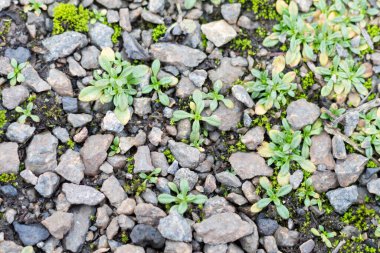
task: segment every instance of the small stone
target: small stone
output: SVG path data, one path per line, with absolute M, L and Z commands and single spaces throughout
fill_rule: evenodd
M 242 184 L 238 177 L 231 173 L 227 171 L 226 171 L 216 174 L 216 177 L 217 181 L 224 185 L 231 187 L 235 187 L 236 188 L 241 186 Z
M 151 103 L 151 99 L 146 97 L 142 97 L 138 98 L 135 98 L 133 102 L 134 111 L 138 116 L 142 117 L 152 112 L 152 109 L 150 103 Z
M 56 174 L 53 172 L 46 172 L 42 174 L 38 177 L 37 185 L 36 183 L 35 187 L 36 191 L 42 196 L 46 198 L 50 198 L 54 193 L 58 187 L 60 181 L 60 177 Z
M 21 73 L 25 76 L 25 81 L 21 84 L 29 88 L 38 93 L 41 92 L 51 90 L 51 86 L 40 77 L 38 73 L 33 67 L 33 66 L 28 63 L 22 70 Z
M 344 134 L 348 136 L 351 136 L 355 129 L 356 129 L 357 125 L 359 122 L 359 112 L 355 111 L 351 111 L 346 114 L 344 122 Z
M 313 186 L 314 187 L 316 192 L 321 193 L 326 192 L 331 189 L 333 189 L 339 186 L 339 183 L 337 177 L 335 173 L 331 171 L 315 171 L 311 177 L 312 182 Z
M 187 181 L 189 185 L 189 189 L 192 190 L 195 186 L 198 180 L 198 174 L 194 172 L 187 168 L 180 168 L 175 174 L 174 181 L 179 187 L 181 180 L 183 180 Z
M 29 49 L 22 47 L 17 47 L 16 49 L 8 48 L 5 51 L 4 56 L 10 59 L 14 58 L 19 63 L 23 63 L 28 61 L 31 56 Z M 0 8 L 1 11 L 1 7 Z M 1 6 L 1 3 L 0 5 Z
M 345 144 L 342 138 L 338 136 L 334 136 L 332 139 L 332 146 L 333 156 L 337 159 L 346 159 L 347 155 L 346 151 Z
M 237 34 L 234 28 L 227 23 L 227 22 L 223 20 L 218 20 L 220 21 L 216 21 L 209 23 L 201 25 L 201 29 L 204 34 L 205 34 L 207 39 L 214 43 L 215 46 L 220 47 L 224 45 L 229 42 L 237 36 Z
M 176 86 L 176 93 L 175 95 L 180 98 L 185 98 L 190 97 L 197 88 L 189 78 L 183 76 L 180 80 L 178 84 Z
M 349 186 L 351 187 L 341 188 L 327 192 L 326 194 L 328 198 L 330 203 L 334 208 L 336 212 L 340 214 L 344 214 L 349 208 L 351 205 L 356 203 L 358 199 L 358 191 L 357 186 Z
M 165 246 L 164 253 L 193 253 L 191 244 L 182 242 L 176 242 L 174 241 L 166 240 Z
M 116 248 L 115 253 L 145 253 L 145 251 L 143 247 L 136 246 L 131 244 L 126 244 L 128 245 L 119 246 L 121 247 Z
M 2 91 L 2 102 L 4 107 L 9 110 L 13 110 L 23 102 L 29 97 L 29 92 L 27 88 L 21 85 L 16 85 L 18 86 L 13 86 L 6 88 L 5 87 Z
M 67 97 L 63 97 L 62 100 L 62 105 L 65 112 L 70 113 L 76 113 L 78 110 L 78 102 L 77 98 Z
M 20 172 L 20 176 L 28 183 L 33 184 L 31 185 L 36 185 L 38 180 L 38 176 L 37 178 L 30 170 L 24 170 Z
M 291 102 L 286 110 L 287 114 L 286 118 L 293 129 L 297 130 L 301 129 L 306 126 L 312 124 L 319 118 L 320 114 L 320 108 L 316 105 L 312 103 L 308 102 L 304 99 L 299 99 L 299 100 Z
M 206 244 L 204 247 L 204 253 L 226 253 L 228 248 L 227 244 L 222 244 L 214 245 Z
M 263 239 L 263 245 L 266 252 L 271 253 L 277 253 L 278 251 L 278 249 L 275 237 L 271 236 L 265 236 Z
M 164 238 L 174 241 L 189 242 L 191 242 L 192 238 L 192 232 L 191 227 L 185 218 L 179 214 L 175 211 L 173 211 L 166 217 L 161 219 L 158 226 L 158 229 Z
M 109 224 L 106 230 L 106 235 L 108 240 L 112 240 L 117 234 L 119 230 L 118 218 L 116 217 L 114 217 Z
M 9 240 L 9 241 L 0 240 L 0 251 L 2 252 L 13 253 L 17 253 L 22 252 L 23 248 L 23 247 L 17 244 L 12 241 Z M 1 10 L 1 2 L 0 4 L 0 12 Z M 4 0 L 7 1 L 9 0 Z M 9 2 L 10 4 L 10 1 Z
M 237 124 L 240 122 L 243 114 L 243 104 L 233 98 L 227 97 L 227 99 L 231 99 L 234 103 L 234 107 L 231 109 L 227 108 L 224 104 L 224 103 L 220 102 L 218 108 L 214 111 L 212 115 L 217 117 L 220 119 L 221 123 L 218 127 L 219 130 L 224 131 L 229 131 L 233 129 L 236 129 Z
M 8 210 L 4 213 L 4 217 L 8 224 L 12 224 L 14 222 L 16 214 L 17 214 L 17 211 L 13 209 L 9 208 L 11 209 L 6 209 Z
M 55 170 L 55 172 L 56 172 L 64 178 L 69 181 L 76 184 L 79 184 L 84 177 L 84 172 L 85 168 L 80 156 L 80 153 L 69 149 L 60 157 L 60 162 Z
M 150 2 L 149 0 L 148 7 L 149 11 L 153 12 L 154 13 L 158 13 L 158 14 L 162 12 L 164 10 L 165 4 L 165 0 L 151 0 Z
M 279 225 L 277 221 L 272 219 L 266 218 L 261 218 L 263 219 L 258 219 L 256 223 L 258 228 L 259 233 L 262 234 L 266 236 L 272 235 L 276 232 L 279 227 Z
M 182 167 L 189 168 L 195 168 L 199 165 L 200 154 L 199 150 L 184 143 L 180 142 L 169 141 L 169 148 L 172 154 Z
M 372 180 L 367 184 L 367 188 L 369 192 L 378 196 L 380 196 L 380 179 L 374 179 Z
M 69 72 L 71 76 L 78 77 L 83 77 L 87 75 L 86 71 L 73 57 L 69 57 L 67 60 L 67 61 L 69 65 Z
M 99 68 L 98 58 L 100 54 L 100 50 L 94 46 L 90 46 L 85 48 L 81 51 L 82 58 L 81 56 L 81 66 L 86 69 L 90 70 Z M 109 10 L 108 13 L 110 12 Z
M 113 169 L 112 165 L 107 162 L 105 162 L 100 166 L 99 170 L 107 174 L 109 174 L 113 173 Z
M 301 184 L 303 180 L 304 175 L 302 171 L 303 170 L 296 170 L 290 177 L 290 185 L 291 185 L 293 189 L 297 189 Z
M 123 46 L 128 57 L 128 58 L 132 59 L 141 60 L 146 60 L 150 59 L 150 56 L 147 50 L 142 46 L 140 44 L 131 34 L 127 32 L 123 32 L 122 36 L 123 40 Z M 130 26 L 130 22 L 129 24 L 124 24 L 126 25 L 129 31 L 131 28 L 129 29 L 128 25 Z
M 235 241 L 243 237 L 252 233 L 253 229 L 248 223 L 242 220 L 237 214 L 233 213 L 222 213 L 220 214 L 216 214 L 204 220 L 200 223 L 197 223 L 193 226 L 196 232 L 196 236 L 205 243 L 212 244 L 221 244 Z
M 104 24 L 98 22 L 93 25 L 89 25 L 89 31 L 88 33 L 92 44 L 93 44 L 101 48 L 112 47 L 113 45 L 112 40 L 111 38 L 114 32 L 114 30 L 110 27 Z M 112 0 L 115 1 L 120 1 L 121 3 L 121 0 Z M 105 0 L 107 1 L 109 1 L 110 0 Z M 105 1 L 104 0 L 100 0 L 103 1 Z
M 67 119 L 70 124 L 75 128 L 82 127 L 86 125 L 87 123 L 91 122 L 93 118 L 92 115 L 81 113 L 83 114 L 73 114 L 69 113 Z
M 103 119 L 102 124 L 101 122 L 101 127 L 103 131 L 109 131 L 117 133 L 123 132 L 124 126 L 117 118 L 114 112 L 112 111 L 107 111 L 106 115 Z
M 17 174 L 19 170 L 19 168 L 20 162 L 18 154 L 18 144 L 13 142 L 2 142 L 4 143 L 0 143 L 0 174 L 5 173 L 12 173 Z
M 364 170 L 366 163 L 367 165 L 368 158 L 365 157 L 359 154 L 349 154 L 345 160 L 343 161 L 339 161 L 335 168 L 335 172 L 337 176 L 338 180 L 339 183 L 341 187 L 346 187 L 356 182 L 357 180 Z
M 144 247 L 149 245 L 150 247 L 157 248 L 161 248 L 164 246 L 165 240 L 157 229 L 149 225 L 143 224 L 137 224 L 133 229 L 130 235 L 130 237 L 133 243 Z
M 18 192 L 16 188 L 13 186 L 9 184 L 1 186 L 0 187 L 0 195 L 3 195 L 4 197 L 11 198 L 16 198 L 18 196 Z
M 235 82 L 237 80 L 243 77 L 246 67 L 247 64 L 244 64 L 244 66 L 241 66 L 241 64 L 234 64 L 234 59 L 238 59 L 236 58 L 232 58 L 225 57 L 221 58 L 219 66 L 215 69 L 214 69 L 208 71 L 209 78 L 213 83 L 218 80 L 221 80 L 224 85 L 222 89 L 223 92 L 227 89 L 231 88 L 231 84 Z M 243 58 L 239 58 L 242 62 L 247 63 L 249 62 Z M 235 102 L 235 106 L 237 106 Z
M 137 151 L 134 156 L 134 173 L 146 172 L 150 172 L 154 170 L 154 167 L 153 167 L 150 155 L 150 151 L 148 146 L 141 146 L 139 147 L 138 147 Z
M 251 108 L 254 106 L 254 103 L 251 97 L 243 86 L 239 85 L 234 85 L 231 90 L 234 97 L 239 101 L 243 103 L 246 107 Z
M 330 136 L 325 132 L 323 132 L 319 135 L 311 137 L 310 158 L 311 162 L 315 164 L 316 165 L 322 165 L 331 170 L 334 169 L 335 165 L 335 161 L 332 155 L 331 148 L 332 147 L 331 140 Z
M 108 9 L 117 9 L 121 7 L 122 5 L 122 1 L 120 0 L 96 0 L 96 2 L 104 6 Z
M 156 207 L 151 204 L 140 203 L 135 207 L 134 212 L 136 216 L 138 223 L 143 224 L 147 224 L 152 226 L 156 226 L 159 224 L 159 220 L 167 215 L 166 214 L 163 210 L 159 209 L 161 208 Z
M 146 141 L 146 135 L 144 131 L 139 131 L 139 133 L 134 137 L 121 137 L 119 146 L 121 150 L 121 154 L 124 154 L 134 146 L 138 147 L 144 145 Z
M 309 239 L 309 240 L 300 245 L 300 247 L 299 248 L 301 253 L 312 253 L 315 246 L 315 242 L 311 239 Z
M 72 204 L 82 204 L 92 206 L 97 205 L 105 199 L 105 198 L 104 194 L 93 188 L 89 186 L 72 184 L 73 183 L 64 183 L 62 187 L 62 190 L 65 194 L 68 202 Z
M 143 9 L 141 16 L 143 20 L 144 20 L 150 23 L 157 24 L 164 24 L 164 21 L 162 17 L 149 11 L 145 9 Z
M 134 199 L 130 198 L 123 200 L 117 209 L 117 213 L 120 214 L 130 215 L 134 213 L 134 210 L 136 206 L 136 201 Z
M 210 175 L 207 175 L 206 180 L 205 178 L 204 189 L 205 193 L 209 194 L 215 191 L 217 187 L 216 180 L 216 179 L 212 174 L 208 174 Z
M 236 205 L 240 206 L 244 205 L 248 203 L 247 199 L 243 196 L 239 194 L 232 192 L 233 193 L 229 193 L 226 197 L 226 199 L 232 203 L 236 204 Z
M 68 129 L 66 129 L 62 127 L 55 127 L 52 132 L 53 132 L 54 136 L 56 136 L 61 142 L 65 143 L 69 141 L 70 140 L 70 136 L 67 130 Z
M 68 96 L 72 97 L 74 95 L 72 86 L 71 81 L 64 72 L 62 72 L 56 69 L 50 69 L 47 79 L 47 81 L 51 87 L 52 87 L 55 92 L 62 96 Z
M 162 130 L 156 127 L 153 127 L 151 131 L 148 135 L 148 138 L 150 142 L 151 143 L 155 146 L 158 146 L 160 143 L 161 142 L 163 133 Z
M 203 70 L 196 70 L 192 72 L 189 74 L 189 78 L 196 87 L 202 87 L 202 86 L 205 82 L 207 78 L 207 73 L 206 71 L 202 69 Z
M 240 178 L 244 180 L 246 179 L 250 179 L 257 176 L 272 176 L 273 172 L 273 169 L 269 167 L 264 159 L 256 153 L 252 152 L 249 153 L 237 152 L 230 155 L 229 161 L 232 167 L 236 173 Z
M 207 200 L 204 205 L 204 209 L 205 217 L 209 217 L 213 215 L 221 213 L 225 213 L 229 212 L 234 213 L 235 211 L 235 207 L 228 202 L 225 198 L 219 196 L 215 196 Z
M 250 203 L 254 203 L 260 200 L 260 196 L 256 193 L 254 185 L 249 181 L 245 181 L 242 185 L 242 190 L 244 194 L 244 195 Z
M 241 138 L 241 142 L 250 150 L 255 150 L 264 140 L 264 136 L 265 132 L 264 128 L 258 126 L 251 129 L 247 132 Z
M 234 3 L 230 4 L 223 4 L 221 7 L 221 13 L 224 19 L 230 24 L 235 24 L 237 21 L 239 17 L 241 9 L 241 4 L 239 3 Z
M 295 1 L 298 5 L 301 11 L 306 13 L 309 12 L 311 5 L 312 7 L 313 1 L 311 0 L 295 0 Z
M 124 190 L 121 186 L 118 180 L 114 176 L 110 176 L 103 184 L 101 190 L 108 199 L 113 206 L 118 207 L 127 196 Z
M 291 247 L 295 246 L 298 242 L 299 237 L 299 233 L 297 231 L 293 231 L 281 226 L 276 230 L 275 235 L 274 235 L 278 246 L 283 247 Z
M 15 222 L 14 221 L 13 226 L 21 241 L 24 245 L 35 245 L 40 242 L 46 240 L 50 235 L 47 229 L 40 224 L 30 224 L 26 225 L 18 223 L 19 222 Z
M 73 221 L 73 214 L 59 211 L 57 211 L 47 218 L 41 222 L 49 231 L 51 235 L 58 239 L 63 239 L 64 235 L 69 231 L 72 225 Z

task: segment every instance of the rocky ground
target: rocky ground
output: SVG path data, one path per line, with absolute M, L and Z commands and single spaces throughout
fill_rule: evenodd
M 378 74 L 380 70 L 380 2 L 375 0 L 326 1 L 297 0 L 293 2 L 264 0 L 214 1 L 148 0 L 73 0 L 68 2 L 49 0 L 0 0 L 0 253 L 54 252 L 179 253 L 201 252 L 208 253 L 380 252 L 380 181 L 378 177 L 380 150 L 380 106 Z

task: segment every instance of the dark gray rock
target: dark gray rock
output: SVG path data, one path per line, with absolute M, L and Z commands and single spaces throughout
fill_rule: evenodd
M 34 245 L 38 243 L 39 242 L 46 240 L 50 235 L 48 231 L 45 227 L 40 224 L 31 224 L 27 225 L 21 224 L 17 222 L 13 222 L 13 226 L 20 239 L 24 245 Z
M 78 110 L 78 100 L 77 98 L 67 97 L 63 97 L 62 99 L 62 103 L 64 111 L 67 113 L 76 113 Z
M 4 196 L 4 197 L 11 198 L 16 198 L 18 194 L 18 193 L 17 189 L 13 186 L 8 184 L 9 185 L 6 185 L 0 186 L 0 194 Z
M 123 37 L 123 46 L 128 57 L 128 58 L 133 59 L 142 60 L 146 60 L 150 59 L 150 56 L 147 50 L 142 47 L 133 36 L 132 36 L 127 32 L 123 32 L 122 39 Z
M 31 56 L 30 50 L 26 48 L 22 47 L 19 47 L 15 49 L 9 48 L 7 48 L 4 53 L 4 56 L 9 58 L 10 59 L 14 58 L 15 59 L 16 59 L 18 63 L 20 63 L 27 62 Z
M 192 232 L 191 227 L 185 218 L 179 214 L 175 211 L 173 211 L 166 217 L 161 219 L 159 223 L 158 229 L 164 238 L 174 241 L 189 242 L 192 240 Z
M 89 30 L 89 36 L 92 44 L 93 44 L 101 48 L 110 47 L 114 46 L 113 45 L 112 40 L 112 36 L 114 32 L 114 30 L 110 27 L 101 23 L 98 22 L 93 25 L 90 25 Z
M 153 248 L 157 248 L 158 249 L 163 247 L 165 243 L 165 239 L 160 233 L 157 229 L 149 225 L 143 224 L 138 224 L 133 228 L 131 233 L 130 236 L 132 242 L 137 245 L 145 247 L 145 246 L 149 246 Z
M 275 220 L 267 218 L 259 218 L 256 222 L 256 224 L 258 228 L 259 233 L 266 236 L 273 235 L 277 230 L 279 226 L 278 222 Z
M 345 187 L 347 188 L 341 188 L 327 192 L 326 194 L 328 198 L 330 203 L 334 208 L 336 212 L 340 214 L 344 214 L 349 208 L 353 204 L 357 203 L 359 194 L 357 186 L 353 185 L 355 186 Z

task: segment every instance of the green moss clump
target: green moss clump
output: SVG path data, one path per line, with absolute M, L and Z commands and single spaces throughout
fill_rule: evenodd
M 6 110 L 0 110 L 0 129 L 2 129 L 5 125 L 7 122 L 6 114 Z
M 267 32 L 265 28 L 264 27 L 260 27 L 256 29 L 256 34 L 261 38 L 265 38 L 267 34 Z
M 377 168 L 378 166 L 377 165 L 374 161 L 370 160 L 369 160 L 366 166 L 368 168 Z
M 11 173 L 3 173 L 1 174 L 0 175 L 0 182 L 6 184 L 14 181 L 18 178 L 17 177 L 15 174 Z
M 279 16 L 277 12 L 276 11 L 275 4 L 273 4 L 269 3 L 269 0 L 251 0 L 252 7 L 252 11 L 256 14 L 257 19 L 264 18 L 262 19 L 270 20 L 274 20 L 279 18 Z
M 269 121 L 269 119 L 268 117 L 264 115 L 259 115 L 261 116 L 256 116 L 253 120 L 251 124 L 251 127 L 257 126 L 264 127 L 268 132 L 271 129 L 271 125 Z
M 163 151 L 163 153 L 166 157 L 169 163 L 170 164 L 174 162 L 175 158 L 173 154 L 171 153 L 170 149 L 167 149 Z
M 124 230 L 121 234 L 121 235 L 120 239 L 123 244 L 127 244 L 129 240 L 129 238 L 126 232 Z
M 237 37 L 239 38 L 235 38 L 231 43 L 230 48 L 236 50 L 243 52 L 249 49 L 252 49 L 252 44 L 250 39 L 246 38 L 245 38 Z
M 369 227 L 375 225 L 371 224 L 370 220 L 374 218 L 378 220 L 379 220 L 379 216 L 377 215 L 376 214 L 375 210 L 370 208 L 367 208 L 366 205 L 362 204 L 357 208 L 351 208 L 341 217 L 341 221 L 346 224 L 355 226 L 359 231 L 367 231 L 371 228 Z
M 240 140 L 234 145 L 229 145 L 227 153 L 228 152 L 230 154 L 240 151 L 242 152 L 246 152 L 247 150 L 247 148 L 245 144 L 240 141 L 242 140 Z
M 90 11 L 86 9 L 82 6 L 77 7 L 72 4 L 68 4 L 62 3 L 54 8 L 53 29 L 53 34 L 60 34 L 66 31 L 88 32 L 88 25 L 90 17 Z
M 167 30 L 167 27 L 165 25 L 161 24 L 159 25 L 158 25 L 153 29 L 152 34 L 152 38 L 154 42 L 156 42 L 163 36 L 164 36 Z
M 121 36 L 122 28 L 121 29 L 120 25 L 116 24 L 113 24 L 111 27 L 113 28 L 114 32 L 111 39 L 114 44 L 117 44 L 119 41 L 119 37 Z
M 302 81 L 302 88 L 305 92 L 306 91 L 310 88 L 312 87 L 312 86 L 315 82 L 315 81 L 314 77 L 313 72 L 309 71 L 305 76 L 304 78 L 303 76 L 301 83 Z

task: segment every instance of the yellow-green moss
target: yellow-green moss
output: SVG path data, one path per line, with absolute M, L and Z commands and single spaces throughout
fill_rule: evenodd
M 62 3 L 54 8 L 53 29 L 53 34 L 60 34 L 66 31 L 88 32 L 88 25 L 90 17 L 90 12 L 82 6 L 77 7 L 72 4 L 68 4 Z
M 158 25 L 153 29 L 152 34 L 152 38 L 154 42 L 156 42 L 163 36 L 164 36 L 167 30 L 167 27 L 165 25 L 161 24 L 159 25 Z

